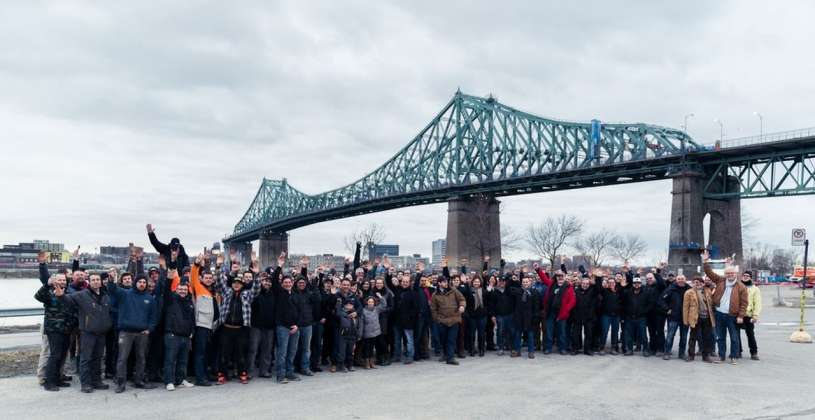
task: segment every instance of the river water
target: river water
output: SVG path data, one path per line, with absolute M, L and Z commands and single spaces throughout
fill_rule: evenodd
M 8 309 L 42 307 L 42 304 L 34 299 L 34 295 L 41 285 L 38 279 L 30 278 L 32 279 L 0 279 L 0 290 L 3 290 L 0 294 L 0 309 Z M 31 325 L 42 322 L 42 316 L 36 316 L 32 317 L 0 318 L 0 326 Z

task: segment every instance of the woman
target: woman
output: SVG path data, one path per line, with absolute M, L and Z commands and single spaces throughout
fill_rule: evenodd
M 378 337 L 381 336 L 380 316 L 386 309 L 386 303 L 384 299 L 380 300 L 377 305 L 377 299 L 373 296 L 369 296 L 365 301 L 366 304 L 362 311 L 362 355 L 363 361 L 362 366 L 366 369 L 375 369 L 373 354 L 373 350 Z
M 377 339 L 375 344 L 377 364 L 382 365 L 390 365 L 389 349 L 389 345 L 392 341 L 391 338 L 391 323 L 389 320 L 393 306 L 394 296 L 393 292 L 386 286 L 387 283 L 384 277 L 376 277 L 372 291 L 372 295 L 385 303 L 385 311 L 380 314 L 380 320 L 381 334 Z

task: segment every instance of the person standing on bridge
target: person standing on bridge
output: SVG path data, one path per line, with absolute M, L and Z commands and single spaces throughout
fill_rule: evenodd
M 77 309 L 78 313 L 80 336 L 80 374 L 81 392 L 90 393 L 96 390 L 105 390 L 110 387 L 102 382 L 101 368 L 102 358 L 106 341 L 106 335 L 112 328 L 112 323 L 110 299 L 106 290 L 102 286 L 102 280 L 99 274 L 91 274 L 89 278 L 89 288 L 73 294 L 65 294 L 58 297 L 69 307 Z
M 706 248 L 702 255 L 705 273 L 715 285 L 715 289 L 712 302 L 715 308 L 716 335 L 717 339 L 719 359 L 723 362 L 726 357 L 726 340 L 728 333 L 730 337 L 730 364 L 736 365 L 740 351 L 738 326 L 743 324 L 747 309 L 749 296 L 749 292 L 743 283 L 739 280 L 737 267 L 730 265 L 729 258 L 725 271 L 724 278 L 713 271 L 709 263 L 709 253 Z

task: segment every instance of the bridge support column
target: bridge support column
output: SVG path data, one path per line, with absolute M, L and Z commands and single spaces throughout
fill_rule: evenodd
M 501 245 L 499 211 L 499 201 L 490 196 L 479 196 L 477 197 L 454 197 L 448 201 L 447 242 L 447 254 L 450 268 L 459 267 L 466 258 L 468 269 L 480 270 L 483 256 L 490 255 L 491 263 L 497 265 L 501 258 Z
M 713 258 L 724 258 L 736 253 L 736 264 L 742 261 L 741 219 L 739 199 L 717 200 L 704 198 L 704 189 L 707 179 L 703 173 L 689 170 L 676 174 L 673 179 L 671 222 L 670 226 L 668 263 L 673 270 L 680 271 L 687 276 L 698 272 L 701 268 L 701 253 L 705 245 L 703 222 L 706 215 L 710 213 L 710 229 L 707 243 L 713 250 Z M 728 183 L 737 182 L 739 180 L 728 179 Z M 728 188 L 734 188 L 733 183 Z
M 251 261 L 252 243 L 250 242 L 231 242 L 227 243 L 224 243 L 224 252 L 227 260 L 231 250 L 235 250 L 237 253 L 237 257 L 243 267 L 247 267 Z
M 274 232 L 270 231 L 261 233 L 259 240 L 259 260 L 262 270 L 269 266 L 276 267 L 277 265 L 277 257 L 284 251 L 288 252 L 288 234 L 285 232 Z

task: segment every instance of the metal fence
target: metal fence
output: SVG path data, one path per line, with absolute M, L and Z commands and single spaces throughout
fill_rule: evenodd
M 44 307 L 36 307 L 34 308 L 26 308 L 4 309 L 0 309 L 0 318 L 18 317 L 29 316 L 34 316 L 43 315 L 44 311 Z
M 725 140 L 717 143 L 720 149 L 747 146 L 757 144 L 762 144 L 786 141 L 792 139 L 811 137 L 815 136 L 815 127 L 806 128 L 787 131 L 750 136 Z

